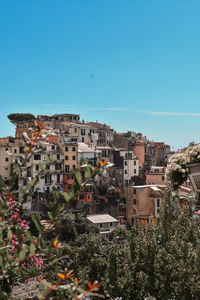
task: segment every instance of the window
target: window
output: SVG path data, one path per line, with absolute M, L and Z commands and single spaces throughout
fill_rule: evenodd
M 72 151 L 75 152 L 76 150 L 76 148 L 74 147 L 72 147 Z
M 125 174 L 127 174 L 127 170 L 125 170 Z
M 5 160 L 7 162 L 10 160 L 6 157 Z
M 165 176 L 162 176 L 162 181 L 166 180 L 165 179 Z
M 24 151 L 23 152 L 24 148 L 25 147 L 21 146 L 19 148 L 19 153 L 23 153 Z
M 133 193 L 136 194 L 136 189 L 133 189 Z
M 134 159 L 134 165 L 136 165 L 136 161 Z
M 102 157 L 106 157 L 106 150 L 102 150 Z
M 23 180 L 23 185 L 26 186 L 27 184 L 27 180 Z
M 74 128 L 74 133 L 77 133 L 77 128 Z
M 84 200 L 85 199 L 85 195 L 84 194 L 80 194 L 80 200 Z
M 137 202 L 136 199 L 133 199 L 133 203 L 135 206 Z
M 68 160 L 68 156 L 65 156 L 65 160 Z
M 55 164 L 55 170 L 61 170 L 61 164 Z
M 134 174 L 136 174 L 136 169 L 134 169 Z
M 73 169 L 76 169 L 76 165 L 73 165 Z
M 88 200 L 90 200 L 90 195 L 88 195 Z
M 7 151 L 8 151 L 8 148 L 4 149 Z
M 65 167 L 65 171 L 67 174 L 70 170 L 70 167 L 71 166 L 67 165 Z
M 65 147 L 65 152 L 68 152 L 68 147 Z
M 35 154 L 34 156 L 34 160 L 41 160 L 41 155 L 39 154 Z
M 82 137 L 82 143 L 84 143 L 84 137 Z
M 17 149 L 14 149 L 14 153 L 17 153 Z
M 102 227 L 102 224 L 100 222 L 99 226 Z
M 112 225 L 114 224 L 110 223 L 110 227 L 112 227 Z
M 51 174 L 46 174 L 45 177 L 45 184 L 50 184 L 52 182 L 51 178 Z
M 57 183 L 60 183 L 60 176 L 61 175 L 57 174 Z
M 36 171 L 39 170 L 39 165 L 35 165 L 35 169 Z
M 81 128 L 81 135 L 85 135 L 85 129 Z
M 74 154 L 72 157 L 72 160 L 76 160 L 76 156 Z
M 55 146 L 53 144 L 52 147 L 51 147 L 53 151 L 55 148 Z
M 157 207 L 160 207 L 160 199 L 157 199 Z
M 57 155 L 57 160 L 60 160 L 60 155 Z
M 127 161 L 125 159 L 124 164 L 126 167 L 127 165 Z
M 72 138 L 72 142 L 77 142 L 77 138 Z

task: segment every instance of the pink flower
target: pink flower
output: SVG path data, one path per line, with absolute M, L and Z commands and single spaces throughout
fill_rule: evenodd
M 17 219 L 18 218 L 18 214 L 17 216 L 16 214 L 12 216 L 13 219 Z

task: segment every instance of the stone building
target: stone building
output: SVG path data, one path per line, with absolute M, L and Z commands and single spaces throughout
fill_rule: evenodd
M 86 124 L 91 127 L 96 129 L 95 130 L 95 131 L 98 135 L 97 146 L 112 146 L 113 144 L 113 137 L 114 131 L 112 127 L 105 124 L 100 123 L 96 122 L 87 122 Z
M 163 187 L 158 186 L 154 185 L 144 185 L 140 186 L 130 186 L 126 188 L 127 193 L 126 204 L 126 218 L 129 225 L 134 225 L 137 220 L 139 225 L 143 225 L 151 223 L 156 225 L 160 220 L 160 206 L 164 195 L 163 191 Z
M 161 166 L 153 166 L 149 168 L 148 169 L 146 173 L 146 184 L 154 184 L 165 185 L 167 183 L 166 180 L 166 168 Z

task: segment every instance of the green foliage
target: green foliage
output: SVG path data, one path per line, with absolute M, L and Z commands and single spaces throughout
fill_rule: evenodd
M 35 120 L 35 116 L 29 113 L 12 113 L 14 114 L 10 114 L 7 116 L 10 121 L 15 125 L 18 125 L 23 124 L 27 122 Z

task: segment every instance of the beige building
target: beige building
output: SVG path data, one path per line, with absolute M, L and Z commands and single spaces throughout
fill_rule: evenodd
M 137 220 L 139 225 L 143 225 L 151 223 L 156 225 L 160 219 L 160 207 L 163 196 L 163 188 L 155 185 L 143 185 L 141 186 L 131 186 L 127 187 L 126 212 L 126 217 L 128 224 L 133 225 Z
M 146 184 L 152 184 L 165 185 L 166 183 L 166 169 L 165 167 L 157 166 L 152 166 L 148 171 L 147 169 L 146 176 Z
M 24 141 L 20 139 L 16 139 L 12 137 L 8 137 L 4 138 L 0 138 L 0 176 L 7 182 L 9 182 L 10 178 L 11 168 L 14 162 L 17 161 L 22 154 L 23 152 L 23 147 Z
M 62 154 L 63 152 L 64 158 L 64 172 L 66 173 L 70 173 L 73 169 L 77 169 L 78 167 L 78 143 L 74 142 L 71 142 L 70 139 L 64 138 L 64 143 L 61 144 Z
M 97 146 L 113 146 L 113 135 L 115 132 L 111 126 L 104 124 L 96 122 L 88 122 L 87 125 L 93 128 L 95 128 L 95 131 L 98 135 Z

